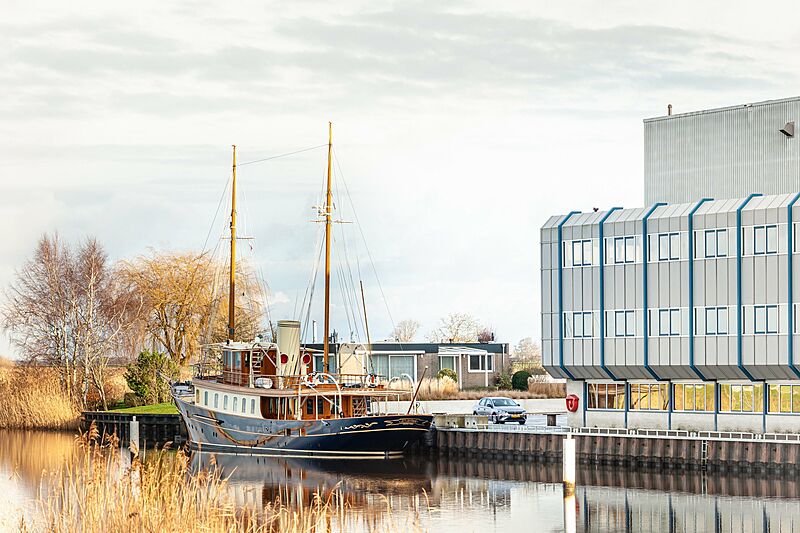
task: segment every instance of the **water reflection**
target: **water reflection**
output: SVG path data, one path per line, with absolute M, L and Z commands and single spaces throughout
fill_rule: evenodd
M 627 472 L 620 468 L 579 468 L 575 498 L 565 506 L 560 481 L 560 465 L 508 459 L 485 460 L 472 458 L 412 457 L 394 461 L 324 461 L 198 453 L 192 456 L 192 468 L 219 468 L 230 477 L 230 489 L 238 505 L 259 509 L 278 499 L 298 509 L 308 505 L 317 492 L 323 497 L 338 489 L 352 512 L 352 523 L 331 525 L 331 531 L 416 530 L 465 533 L 472 531 L 562 531 L 572 522 L 575 531 L 596 532 L 659 531 L 670 532 L 800 532 L 800 480 L 770 474 L 726 475 L 691 472 L 662 473 L 641 471 Z M 0 492 L 5 500 L 0 505 L 0 530 L 13 530 L 20 510 L 37 495 L 42 474 L 56 470 L 63 463 L 80 461 L 72 434 L 63 433 L 0 431 Z

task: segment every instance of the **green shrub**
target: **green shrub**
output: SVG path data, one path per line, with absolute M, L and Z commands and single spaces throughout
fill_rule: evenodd
M 125 379 L 130 389 L 146 404 L 156 404 L 166 402 L 170 400 L 169 384 L 163 376 L 175 379 L 179 373 L 179 367 L 168 354 L 157 352 L 152 352 L 145 350 L 140 353 L 136 361 L 126 367 Z
M 453 370 L 448 368 L 442 368 L 437 374 L 437 379 L 440 379 L 444 377 L 448 377 L 457 383 L 458 379 L 457 373 Z
M 495 375 L 495 382 L 499 390 L 512 390 L 512 377 L 510 371 L 505 371 Z
M 521 370 L 514 373 L 511 380 L 512 389 L 517 390 L 523 391 L 528 389 L 528 378 L 531 377 L 531 373 L 525 370 Z

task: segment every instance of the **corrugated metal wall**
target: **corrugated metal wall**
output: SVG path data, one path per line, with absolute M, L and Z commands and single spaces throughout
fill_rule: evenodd
M 689 203 L 705 197 L 720 199 L 745 197 L 752 192 L 767 194 L 782 194 L 800 191 L 800 97 L 739 106 L 649 119 L 644 121 L 645 206 L 660 201 L 671 203 Z M 798 128 L 795 138 L 788 138 L 779 131 L 788 121 L 795 121 Z

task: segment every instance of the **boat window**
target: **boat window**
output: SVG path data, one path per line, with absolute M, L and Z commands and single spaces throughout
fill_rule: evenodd
M 229 395 L 225 394 L 223 400 L 223 410 L 227 410 L 228 408 L 228 396 Z
M 214 395 L 214 408 L 218 408 L 218 401 L 219 395 L 220 394 L 216 393 Z
M 208 391 L 205 391 L 204 394 L 204 405 L 207 406 L 209 405 L 208 395 Z
M 251 399 L 251 414 L 254 414 L 255 412 L 255 399 Z
M 236 412 L 238 411 L 238 397 L 234 397 L 233 402 L 233 411 Z
M 246 408 L 247 400 L 244 396 L 242 399 L 242 414 L 245 414 L 246 412 Z
M 306 414 L 310 415 L 315 413 L 314 412 L 314 404 L 312 400 L 311 399 L 307 399 L 303 402 L 306 404 Z

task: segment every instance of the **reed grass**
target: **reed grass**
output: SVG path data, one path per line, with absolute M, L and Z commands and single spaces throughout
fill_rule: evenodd
M 55 370 L 50 368 L 9 366 L 0 368 L 0 429 L 27 429 L 74 430 L 79 426 L 80 413 L 75 405 L 62 388 Z
M 309 504 L 291 507 L 278 501 L 268 503 L 261 508 L 237 507 L 228 485 L 228 481 L 213 469 L 209 471 L 191 472 L 189 458 L 183 451 L 171 452 L 165 449 L 150 454 L 147 461 L 141 461 L 136 453 L 127 468 L 121 464 L 123 457 L 113 437 L 104 436 L 102 440 L 93 426 L 88 433 L 76 437 L 83 458 L 75 463 L 66 465 L 51 477 L 37 502 L 34 515 L 20 522 L 20 531 L 65 533 L 79 530 L 83 533 L 180 531 L 184 533 L 202 532 L 301 533 L 332 530 L 349 531 L 356 529 L 367 531 L 400 531 L 399 527 L 382 520 L 355 525 L 353 512 L 345 496 L 336 488 L 325 497 L 317 491 Z M 419 530 L 418 525 L 412 525 L 411 530 Z
M 421 381 L 417 398 L 421 401 L 434 400 L 477 400 L 487 396 L 498 395 L 518 399 L 530 399 L 563 398 L 566 394 L 565 383 L 556 383 L 530 382 L 527 391 L 490 389 L 488 388 L 468 390 L 459 390 L 457 383 L 446 375 L 440 378 L 426 378 Z M 409 386 L 408 381 L 395 381 L 390 384 L 389 389 L 408 390 Z

